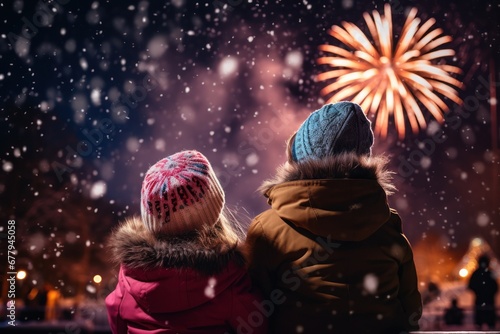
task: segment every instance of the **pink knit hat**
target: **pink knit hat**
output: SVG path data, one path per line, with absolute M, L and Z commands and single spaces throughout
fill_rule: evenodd
M 142 184 L 141 195 L 141 209 L 142 221 L 149 230 L 155 233 L 170 235 L 181 234 L 196 230 L 205 225 L 213 226 L 218 220 L 224 205 L 224 192 L 207 158 L 199 152 L 191 150 L 174 154 L 159 161 L 148 169 Z

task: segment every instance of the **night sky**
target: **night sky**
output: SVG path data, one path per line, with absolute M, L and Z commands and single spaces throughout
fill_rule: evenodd
M 383 1 L 260 1 L 244 0 L 195 2 L 188 0 L 124 2 L 62 0 L 58 1 L 0 1 L 0 127 L 2 134 L 0 145 L 0 226 L 6 226 L 8 218 L 17 220 L 17 247 L 28 268 L 36 258 L 58 265 L 98 258 L 93 265 L 103 264 L 103 247 L 109 231 L 125 217 L 139 213 L 140 185 L 147 168 L 159 159 L 183 149 L 196 149 L 204 153 L 212 163 L 226 192 L 228 206 L 237 209 L 244 224 L 267 207 L 266 200 L 255 191 L 263 180 L 272 176 L 276 167 L 285 161 L 285 141 L 309 114 L 325 102 L 319 93 L 326 83 L 314 81 L 314 76 L 328 68 L 317 64 L 319 44 L 341 45 L 326 33 L 332 25 L 348 21 L 367 31 L 362 15 L 364 11 L 382 10 Z M 463 107 L 445 99 L 451 110 L 443 124 L 438 124 L 424 108 L 429 126 L 417 134 L 409 133 L 400 141 L 392 124 L 387 138 L 376 138 L 374 153 L 389 155 L 398 192 L 389 198 L 390 203 L 402 216 L 405 232 L 415 248 L 416 258 L 422 277 L 450 275 L 474 236 L 483 237 L 499 255 L 499 207 L 500 203 L 498 153 L 493 152 L 492 132 L 500 126 L 491 122 L 491 76 L 497 93 L 500 67 L 499 6 L 495 1 L 452 1 L 445 4 L 427 1 L 391 1 L 395 32 L 402 27 L 408 10 L 414 6 L 423 21 L 434 16 L 437 26 L 454 39 L 448 46 L 456 51 L 456 56 L 446 58 L 447 63 L 461 68 L 464 73 L 454 76 L 465 84 L 459 95 L 464 101 Z M 59 283 L 64 281 L 63 270 L 57 270 Z M 445 135 L 438 140 L 434 137 L 439 130 Z

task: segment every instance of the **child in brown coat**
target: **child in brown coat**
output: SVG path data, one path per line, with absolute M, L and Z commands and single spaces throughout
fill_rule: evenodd
M 417 279 L 411 247 L 403 233 L 400 216 L 388 206 L 387 196 L 394 188 L 388 181 L 388 173 L 385 169 L 386 161 L 381 157 L 371 157 L 373 134 L 368 120 L 359 106 L 348 101 L 323 106 L 308 117 L 288 143 L 288 162 L 278 169 L 275 179 L 264 183 L 261 190 L 272 207 L 255 218 L 248 231 L 246 253 L 250 273 L 266 294 L 272 333 L 398 333 L 418 329 L 418 321 L 421 315 L 421 299 L 417 286 Z

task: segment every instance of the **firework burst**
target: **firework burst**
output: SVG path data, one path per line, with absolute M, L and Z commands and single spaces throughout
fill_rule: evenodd
M 416 17 L 417 11 L 415 7 L 410 10 L 397 42 L 393 40 L 392 18 L 390 6 L 386 3 L 383 16 L 374 10 L 371 17 L 366 11 L 363 15 L 374 43 L 370 41 L 360 28 L 350 22 L 342 22 L 342 27 L 334 25 L 328 33 L 347 46 L 350 50 L 331 45 L 321 45 L 319 49 L 334 56 L 321 56 L 317 63 L 330 65 L 333 69 L 317 75 L 317 81 L 336 79 L 321 90 L 321 94 L 325 96 L 333 94 L 327 101 L 331 102 L 348 99 L 361 105 L 365 112 L 375 115 L 375 133 L 386 138 L 390 116 L 393 117 L 399 137 L 404 138 L 406 125 L 405 114 L 413 132 L 426 127 L 426 121 L 421 106 L 425 107 L 437 121 L 443 122 L 443 113 L 449 110 L 442 97 L 444 97 L 458 104 L 462 102 L 458 95 L 457 88 L 462 88 L 462 83 L 450 75 L 462 73 L 458 67 L 442 64 L 434 64 L 444 57 L 454 56 L 455 52 L 451 49 L 439 49 L 443 45 L 453 40 L 450 36 L 442 36 L 442 28 L 430 29 L 436 21 L 432 17 L 420 26 L 420 19 Z

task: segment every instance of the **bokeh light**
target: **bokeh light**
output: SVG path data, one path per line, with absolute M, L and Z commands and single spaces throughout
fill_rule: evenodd
M 16 279 L 22 280 L 26 278 L 27 276 L 27 275 L 26 271 L 22 270 L 20 270 L 19 272 L 18 270 L 16 277 L 18 278 Z

